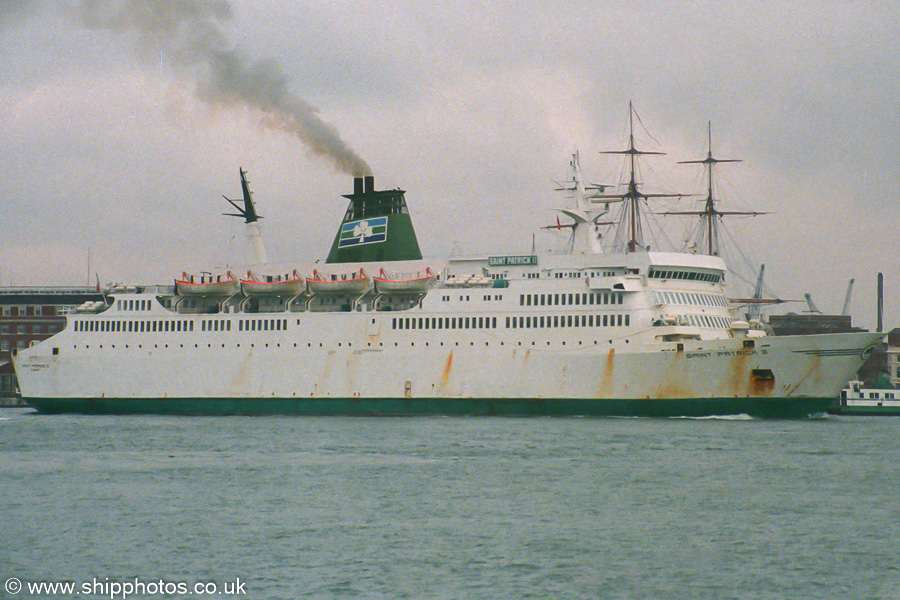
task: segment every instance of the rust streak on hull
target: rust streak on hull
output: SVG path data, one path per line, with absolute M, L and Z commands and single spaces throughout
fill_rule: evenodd
M 735 356 L 731 363 L 730 377 L 729 382 L 729 390 L 733 396 L 739 396 L 747 394 L 746 386 L 748 381 L 747 370 L 747 354 L 741 352 Z
M 599 397 L 604 398 L 612 397 L 613 392 L 615 361 L 615 348 L 609 350 L 606 359 L 600 385 Z
M 453 359 L 453 351 L 451 350 L 446 359 L 441 376 L 439 383 L 439 389 L 443 390 L 446 386 L 449 380 L 452 371 Z

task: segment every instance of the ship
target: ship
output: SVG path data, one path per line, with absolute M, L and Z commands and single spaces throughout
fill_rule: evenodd
M 267 277 L 258 266 L 255 277 L 240 281 L 231 276 L 191 282 L 186 275 L 173 286 L 147 286 L 111 295 L 95 310 L 70 314 L 61 333 L 17 352 L 13 360 L 24 400 L 40 412 L 205 414 L 599 416 L 604 417 L 695 417 L 741 415 L 763 418 L 800 418 L 824 413 L 884 335 L 866 332 L 773 336 L 756 323 L 740 319 L 726 296 L 727 266 L 714 246 L 714 226 L 721 217 L 711 196 L 699 216 L 705 220 L 706 243 L 684 251 L 653 251 L 642 235 L 643 211 L 654 194 L 644 193 L 634 162 L 649 153 L 635 147 L 632 112 L 629 106 L 630 136 L 624 151 L 630 174 L 617 194 L 584 182 L 578 154 L 573 155 L 557 228 L 570 231 L 564 251 L 500 252 L 440 259 L 423 259 L 404 189 L 376 189 L 373 175 L 357 176 L 327 258 L 278 277 Z M 256 214 L 241 170 L 246 203 L 239 213 L 248 220 L 250 238 L 260 240 Z M 701 160 L 711 177 L 715 159 Z M 618 208 L 619 219 L 606 220 Z
M 867 388 L 860 380 L 854 380 L 842 391 L 838 402 L 832 406 L 829 412 L 840 415 L 854 415 L 858 416 L 881 415 L 887 415 L 900 416 L 900 390 L 893 388 Z

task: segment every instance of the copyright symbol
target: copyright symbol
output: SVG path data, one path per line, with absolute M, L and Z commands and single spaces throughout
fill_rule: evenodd
M 15 577 L 11 577 L 6 580 L 5 585 L 5 589 L 7 593 L 15 595 L 19 593 L 22 589 L 22 584 L 21 580 Z

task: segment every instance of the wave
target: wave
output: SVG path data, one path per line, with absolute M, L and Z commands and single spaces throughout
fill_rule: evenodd
M 686 416 L 670 417 L 676 419 L 699 420 L 712 420 L 735 421 L 753 421 L 757 419 L 745 413 L 734 415 L 722 415 L 696 416 Z

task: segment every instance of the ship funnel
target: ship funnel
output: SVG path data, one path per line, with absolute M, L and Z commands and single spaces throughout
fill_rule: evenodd
M 350 201 L 347 210 L 336 235 L 326 263 L 349 263 L 421 260 L 421 253 L 405 199 L 405 192 L 400 189 L 375 191 L 373 176 L 355 177 L 353 194 L 343 196 Z

